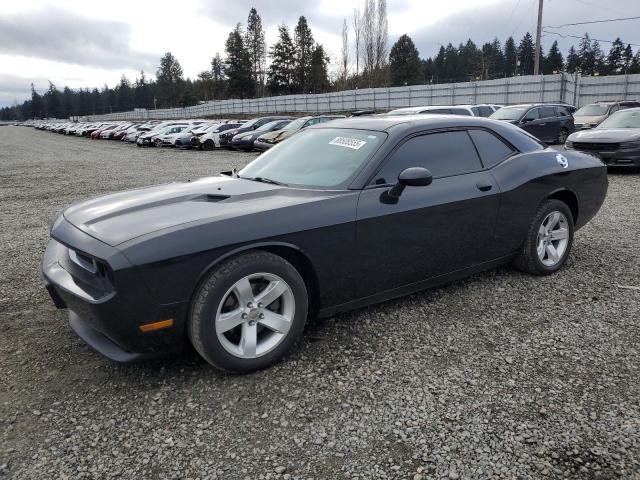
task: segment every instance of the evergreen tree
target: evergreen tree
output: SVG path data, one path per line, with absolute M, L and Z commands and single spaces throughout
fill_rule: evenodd
M 292 93 L 295 80 L 295 46 L 292 40 L 288 29 L 286 25 L 282 25 L 278 27 L 279 33 L 278 41 L 271 47 L 270 52 L 271 63 L 268 73 L 267 86 L 272 95 L 276 95 Z
M 630 67 L 634 57 L 632 48 L 630 44 L 627 44 L 623 53 L 623 73 L 627 74 Z
M 419 53 L 412 40 L 408 35 L 404 34 L 397 41 L 390 50 L 389 61 L 391 80 L 392 85 L 396 86 L 407 85 L 413 85 L 421 83 L 424 77 L 421 61 L 419 57 Z
M 480 52 L 480 63 L 479 67 L 480 77 L 483 79 L 488 79 L 503 75 L 504 71 L 504 57 L 499 40 L 496 38 L 490 43 L 485 43 Z
M 457 80 L 459 75 L 458 66 L 458 50 L 450 43 L 444 48 L 444 62 L 442 75 L 443 77 L 442 81 L 448 82 Z
M 145 72 L 141 69 L 140 76 L 136 79 L 135 84 L 133 98 L 134 106 L 138 108 L 153 108 L 153 99 L 151 94 L 151 90 L 149 82 L 147 80 Z
M 445 47 L 441 45 L 437 55 L 434 60 L 434 69 L 435 83 L 444 82 L 444 76 L 445 62 L 446 52 Z
M 596 73 L 599 75 L 606 75 L 606 61 L 605 56 L 602 50 L 598 41 L 594 40 L 592 44 L 592 54 L 594 69 L 594 74 Z
M 91 95 L 90 106 L 91 104 L 90 113 L 93 114 L 97 114 L 102 113 L 101 104 L 101 98 L 99 90 L 95 88 L 91 91 Z
M 60 96 L 59 92 L 56 87 L 52 82 L 49 82 L 49 87 L 43 98 L 45 107 L 46 117 L 51 118 L 61 118 L 61 103 Z
M 593 53 L 591 41 L 588 33 L 585 33 L 584 37 L 580 40 L 577 54 L 579 58 L 579 67 L 580 71 L 584 74 L 593 75 L 595 68 L 595 59 Z
M 315 44 L 312 33 L 304 16 L 300 16 L 294 31 L 295 61 L 295 72 L 296 70 L 295 83 L 297 92 L 302 93 L 307 93 L 309 89 L 307 80 L 310 74 L 312 55 Z
M 559 49 L 557 41 L 554 41 L 550 49 L 548 54 L 545 58 L 543 64 L 543 73 L 545 74 L 560 73 L 563 69 L 564 61 L 563 56 Z
M 612 74 L 618 74 L 623 73 L 624 67 L 624 61 L 623 57 L 625 52 L 625 46 L 618 36 L 613 43 L 607 57 L 607 73 Z
M 424 81 L 427 83 L 433 83 L 435 74 L 435 67 L 434 62 L 432 58 L 427 59 L 422 61 L 423 75 Z
M 532 75 L 534 70 L 535 46 L 531 35 L 528 31 L 522 39 L 518 47 L 518 61 L 520 62 L 519 71 L 521 75 Z
M 566 71 L 570 73 L 574 73 L 580 70 L 580 58 L 576 52 L 574 46 L 571 46 L 568 52 L 566 63 Z
M 640 73 L 640 49 L 639 49 L 633 58 L 630 64 L 628 72 L 630 74 L 636 74 Z
M 124 111 L 131 110 L 133 106 L 133 90 L 130 82 L 125 75 L 122 75 L 119 85 L 116 88 L 117 91 L 116 96 L 116 106 L 118 111 Z
M 510 36 L 505 43 L 504 52 L 504 72 L 505 76 L 512 76 L 516 74 L 517 68 L 518 54 L 514 39 Z
M 184 80 L 183 77 L 183 71 L 177 59 L 169 51 L 160 59 L 160 65 L 156 73 L 156 81 L 159 93 L 158 106 L 169 107 L 177 106 L 180 102 Z
M 240 23 L 229 35 L 225 45 L 226 58 L 225 63 L 225 71 L 228 81 L 228 94 L 233 98 L 252 98 L 255 92 L 255 83 L 252 76 L 252 66 L 250 54 L 245 45 Z
M 213 84 L 212 98 L 215 99 L 223 98 L 225 91 L 225 82 L 224 65 L 219 53 L 217 51 L 211 62 L 211 76 Z
M 264 83 L 264 75 L 266 56 L 266 49 L 265 36 L 261 19 L 255 8 L 251 8 L 247 22 L 247 27 L 245 35 L 245 45 L 248 51 L 251 64 L 253 82 L 257 85 L 258 94 L 262 94 Z
M 310 70 L 308 80 L 309 90 L 313 93 L 322 93 L 329 90 L 330 84 L 328 79 L 327 66 L 329 62 L 329 58 L 326 54 L 322 45 L 316 44 L 312 52 Z
M 42 118 L 44 113 L 44 103 L 41 95 L 36 92 L 33 82 L 31 84 L 31 108 L 32 114 L 34 118 Z

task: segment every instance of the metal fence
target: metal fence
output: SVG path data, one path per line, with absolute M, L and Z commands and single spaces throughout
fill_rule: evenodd
M 201 118 L 206 116 L 267 114 L 282 113 L 318 113 L 343 112 L 361 109 L 373 109 L 379 111 L 411 106 L 468 104 L 486 103 L 506 105 L 522 103 L 563 102 L 579 106 L 598 100 L 640 99 L 640 74 L 599 77 L 586 77 L 563 73 L 550 75 L 512 77 L 501 79 L 443 84 L 348 90 L 333 93 L 290 95 L 252 99 L 236 99 L 212 101 L 189 107 L 151 110 L 137 108 L 133 111 L 89 116 L 86 120 L 131 120 Z

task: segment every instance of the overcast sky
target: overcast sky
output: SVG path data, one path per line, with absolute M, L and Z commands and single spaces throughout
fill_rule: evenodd
M 163 52 L 170 51 L 178 58 L 187 76 L 194 77 L 201 71 L 209 68 L 210 59 L 218 50 L 224 57 L 224 43 L 228 33 L 237 22 L 245 23 L 249 8 L 255 6 L 262 18 L 268 46 L 277 39 L 277 25 L 284 22 L 292 28 L 300 15 L 306 15 L 316 41 L 323 44 L 334 60 L 340 55 L 342 21 L 346 16 L 350 23 L 353 9 L 362 5 L 363 0 L 172 0 L 110 0 L 106 3 L 81 0 L 2 0 L 0 15 L 0 106 L 20 102 L 29 96 L 29 86 L 31 82 L 42 92 L 52 80 L 60 90 L 66 85 L 72 88 L 114 86 L 123 73 L 133 80 L 141 69 L 153 76 Z M 451 42 L 455 45 L 469 38 L 480 44 L 498 37 L 502 43 L 510 34 L 518 41 L 527 30 L 534 34 L 538 0 L 388 0 L 389 38 L 391 44 L 405 32 L 412 37 L 423 57 L 432 56 L 440 45 Z M 549 27 L 583 21 L 640 16 L 640 0 L 545 0 L 543 24 Z M 566 35 L 581 35 L 587 30 L 595 39 L 612 40 L 619 35 L 625 43 L 640 44 L 640 20 L 557 28 L 553 30 Z M 564 53 L 577 39 L 546 34 L 542 46 L 548 48 L 556 38 Z M 611 45 L 602 41 L 606 53 Z

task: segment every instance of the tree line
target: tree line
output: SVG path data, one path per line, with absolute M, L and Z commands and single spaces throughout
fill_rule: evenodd
M 239 22 L 227 37 L 223 55 L 216 53 L 210 63 L 210 68 L 199 73 L 195 79 L 186 78 L 179 62 L 170 51 L 162 56 L 153 81 L 142 70 L 132 83 L 125 75 L 114 88 L 72 89 L 66 86 L 60 91 L 51 81 L 46 92 L 40 93 L 31 84 L 31 98 L 22 103 L 0 109 L 0 120 L 39 118 L 61 118 L 126 111 L 136 108 L 152 109 L 190 106 L 202 101 L 306 93 L 321 93 L 346 89 L 481 80 L 533 74 L 535 51 L 535 43 L 531 34 L 527 32 L 518 43 L 511 36 L 502 44 L 497 38 L 479 46 L 470 39 L 466 43 L 442 45 L 433 57 L 422 58 L 412 39 L 405 33 L 388 49 L 388 28 L 386 0 L 364 0 L 363 8 L 355 9 L 351 18 L 343 20 L 341 57 L 331 60 L 322 45 L 316 42 L 306 18 L 301 15 L 292 31 L 284 24 L 279 26 L 277 39 L 268 49 L 261 18 L 255 8 L 250 9 L 245 26 Z M 593 41 L 586 32 L 576 48 L 572 45 L 565 58 L 555 40 L 547 52 L 541 47 L 541 73 L 548 74 L 563 71 L 588 75 L 607 75 L 640 72 L 640 48 L 637 52 L 617 38 L 606 55 L 597 39 Z

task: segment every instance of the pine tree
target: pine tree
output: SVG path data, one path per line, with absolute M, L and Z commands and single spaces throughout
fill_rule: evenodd
M 545 74 L 560 73 L 563 69 L 564 61 L 563 56 L 559 49 L 558 42 L 554 41 L 550 49 L 548 54 L 545 58 L 543 64 L 543 73 Z
M 225 87 L 226 82 L 224 70 L 224 65 L 219 53 L 217 51 L 211 62 L 211 77 L 213 84 L 212 99 L 219 99 L 224 97 L 225 93 Z
M 623 72 L 624 66 L 624 61 L 623 57 L 625 52 L 625 47 L 619 37 L 614 41 L 607 57 L 607 73 L 612 74 L 619 74 Z
M 179 105 L 181 97 L 184 79 L 183 78 L 183 71 L 177 59 L 169 51 L 160 59 L 160 65 L 156 73 L 156 80 L 160 97 L 158 100 L 161 106 L 168 107 Z
M 606 63 L 605 56 L 602 50 L 598 41 L 594 40 L 592 44 L 592 54 L 594 69 L 594 74 L 602 75 L 606 75 Z
M 521 75 L 532 75 L 534 70 L 535 46 L 531 35 L 528 31 L 522 39 L 518 47 L 518 61 L 520 62 L 519 71 Z
M 630 64 L 628 72 L 630 74 L 636 74 L 640 73 L 640 49 L 639 49 L 633 58 Z
M 225 71 L 228 81 L 228 93 L 231 98 L 253 98 L 255 91 L 255 84 L 252 74 L 252 67 L 250 54 L 245 45 L 240 24 L 238 24 L 234 30 L 229 34 L 225 47 L 226 56 L 225 65 Z
M 295 58 L 296 62 L 295 68 L 296 72 L 296 90 L 300 93 L 308 93 L 308 84 L 307 79 L 310 75 L 311 61 L 314 48 L 314 41 L 312 33 L 304 16 L 300 16 L 294 31 Z
M 133 93 L 130 81 L 129 81 L 125 75 L 122 75 L 120 82 L 117 88 L 117 107 L 118 111 L 126 111 L 132 109 L 133 99 Z
M 328 91 L 330 86 L 328 78 L 327 66 L 329 62 L 329 58 L 326 54 L 322 45 L 316 43 L 311 56 L 310 70 L 308 80 L 309 90 L 313 93 L 322 93 Z
M 593 75 L 595 68 L 595 59 L 593 55 L 592 45 L 588 33 L 585 33 L 584 37 L 580 40 L 577 54 L 579 58 L 580 65 L 579 70 L 580 68 L 581 73 L 588 75 Z
M 408 35 L 404 34 L 397 41 L 390 50 L 389 61 L 391 80 L 392 85 L 396 86 L 407 85 L 413 85 L 421 83 L 424 77 L 423 74 L 421 61 L 419 57 L 419 53 L 412 40 Z
M 448 82 L 457 80 L 459 75 L 458 66 L 458 50 L 450 43 L 444 48 L 444 62 L 442 75 L 443 77 L 442 81 Z
M 574 46 L 571 46 L 568 52 L 566 62 L 566 71 L 570 73 L 574 73 L 580 70 L 580 58 L 576 52 Z
M 261 17 L 255 8 L 251 8 L 248 16 L 246 33 L 245 34 L 245 45 L 248 51 L 251 64 L 253 82 L 257 85 L 258 94 L 262 94 L 264 83 L 266 52 L 265 34 L 262 25 Z
M 435 83 L 441 82 L 445 81 L 444 77 L 445 61 L 446 52 L 444 46 L 441 45 L 437 55 L 434 60 L 434 69 Z
M 504 52 L 504 72 L 505 76 L 512 76 L 516 74 L 517 70 L 517 64 L 518 56 L 517 51 L 513 37 L 510 36 L 505 43 Z
M 32 116 L 35 118 L 42 118 L 43 114 L 44 104 L 41 94 L 40 96 L 35 89 L 34 85 L 35 84 L 31 83 L 31 106 Z
M 621 73 L 628 73 L 628 71 L 632 63 L 634 57 L 632 48 L 630 44 L 627 44 L 627 45 L 624 50 L 623 55 L 623 72 Z
M 287 26 L 283 24 L 278 27 L 279 33 L 278 41 L 271 47 L 270 52 L 271 64 L 268 71 L 267 82 L 268 89 L 272 95 L 277 95 L 293 93 L 295 78 L 295 47 L 292 40 Z

